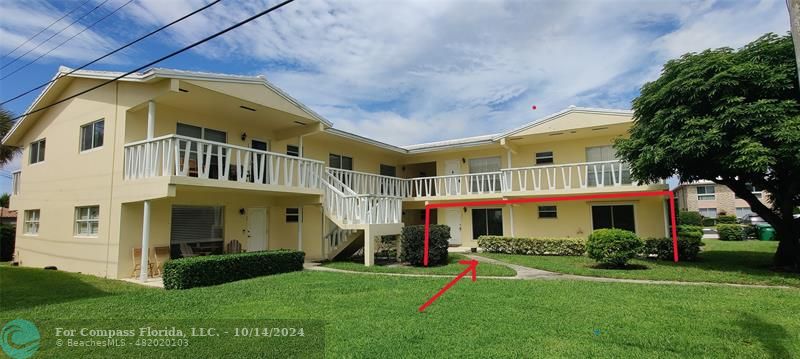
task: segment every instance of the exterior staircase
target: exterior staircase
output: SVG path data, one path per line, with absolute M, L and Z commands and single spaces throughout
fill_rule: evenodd
M 399 235 L 403 226 L 402 219 L 402 197 L 386 195 L 362 194 L 357 192 L 339 178 L 327 171 L 321 183 L 325 194 L 323 205 L 327 218 L 332 222 L 334 228 L 325 236 L 325 256 L 329 259 L 340 258 L 363 247 L 365 265 L 374 265 L 375 237 L 387 235 Z

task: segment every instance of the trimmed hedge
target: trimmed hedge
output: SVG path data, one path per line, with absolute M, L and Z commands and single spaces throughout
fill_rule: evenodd
M 592 232 L 589 237 L 587 242 L 586 251 L 589 257 L 602 264 L 617 267 L 624 267 L 627 262 L 641 252 L 644 245 L 643 241 L 632 232 L 620 229 L 599 229 Z
M 480 236 L 477 244 L 487 252 L 498 253 L 534 255 L 573 256 L 582 256 L 586 250 L 586 239 L 580 238 L 528 238 L 514 237 L 492 236 Z
M 716 223 L 717 225 L 722 224 L 735 224 L 737 223 L 737 219 L 735 215 L 721 215 L 716 218 Z
M 699 212 L 685 211 L 679 211 L 677 221 L 679 225 L 686 225 L 701 226 L 703 217 Z
M 715 226 L 717 222 L 716 218 L 704 217 L 701 222 L 702 226 L 705 227 L 710 227 Z
M 673 254 L 673 243 L 671 238 L 647 238 L 644 241 L 643 257 L 648 257 L 654 255 L 660 260 L 667 260 L 671 261 L 674 259 Z M 697 258 L 700 251 L 700 247 L 704 245 L 701 240 L 696 238 L 683 238 L 679 237 L 678 242 L 678 252 L 680 261 L 695 261 Z
M 424 225 L 411 225 L 403 227 L 402 231 L 401 250 L 401 260 L 409 263 L 415 266 L 423 266 L 424 246 Z M 450 236 L 450 227 L 446 225 L 430 225 L 429 248 L 429 266 L 444 265 L 448 263 L 448 248 Z
M 305 256 L 305 252 L 290 250 L 271 250 L 257 252 L 191 257 L 183 258 L 167 261 L 164 265 L 163 281 L 165 289 L 186 289 L 214 285 L 262 276 L 302 270 Z
M 718 224 L 717 227 L 717 231 L 719 235 L 719 239 L 725 241 L 738 241 L 745 240 L 745 232 L 741 225 L 735 224 Z
M 678 225 L 677 228 L 677 234 L 679 239 L 684 239 L 691 240 L 699 242 L 702 239 L 703 235 L 702 227 L 698 226 L 688 225 Z
M 0 262 L 12 261 L 15 249 L 15 245 L 16 227 L 9 225 L 0 225 Z

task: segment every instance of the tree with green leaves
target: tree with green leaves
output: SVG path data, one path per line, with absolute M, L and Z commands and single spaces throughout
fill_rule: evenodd
M 690 53 L 666 63 L 659 78 L 644 85 L 638 97 L 633 101 L 634 121 L 629 138 L 616 140 L 615 146 L 620 157 L 630 164 L 632 176 L 639 181 L 653 182 L 677 175 L 684 181 L 707 179 L 729 187 L 738 197 L 748 202 L 752 210 L 772 225 L 780 242 L 774 258 L 774 265 L 780 269 L 800 271 L 800 219 L 793 219 L 793 211 L 800 203 L 800 91 L 791 36 L 767 34 L 738 50 L 729 48 L 711 49 L 698 53 Z M 770 205 L 764 205 L 752 192 L 752 186 L 767 191 Z
M 12 113 L 4 108 L 0 107 L 0 138 L 4 137 L 10 130 L 13 127 L 14 123 L 11 119 L 14 117 Z M 11 162 L 13 158 L 20 150 L 19 148 L 0 144 L 0 168 Z
M 7 193 L 2 193 L 4 194 L 0 195 L 0 207 L 7 208 L 9 207 L 10 199 L 10 195 Z

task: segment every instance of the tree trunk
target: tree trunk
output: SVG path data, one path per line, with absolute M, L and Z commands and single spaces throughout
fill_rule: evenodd
M 784 219 L 780 225 L 775 227 L 776 235 L 780 242 L 777 250 L 774 256 L 774 264 L 777 269 L 794 272 L 800 272 L 800 227 L 797 220 L 793 220 L 790 215 L 788 220 Z

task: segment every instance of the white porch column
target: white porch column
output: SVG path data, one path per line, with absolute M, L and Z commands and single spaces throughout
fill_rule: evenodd
M 154 130 L 155 114 L 156 108 L 155 103 L 153 100 L 149 100 L 151 101 L 148 101 L 148 106 L 147 129 L 147 139 L 152 139 L 154 136 Z
M 149 256 L 148 252 L 149 246 L 150 230 L 151 205 L 149 200 L 144 201 L 143 215 L 142 238 L 142 244 L 140 268 L 140 281 L 144 282 L 147 280 L 148 276 Z
M 303 222 L 303 206 L 301 205 L 298 209 L 298 221 L 297 238 L 297 242 L 298 250 L 301 251 L 303 250 L 302 232 Z
M 364 266 L 373 266 L 375 263 L 374 250 L 375 252 L 375 239 L 371 232 L 368 228 L 364 228 Z
M 513 205 L 509 204 L 508 207 L 509 207 L 510 231 L 511 237 L 514 237 L 515 235 L 514 222 L 514 216 Z

